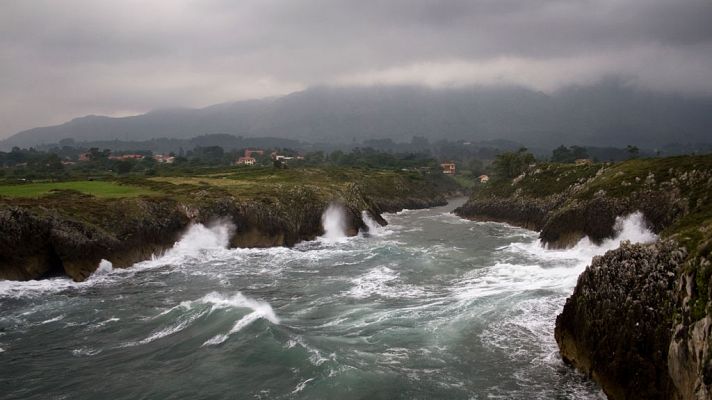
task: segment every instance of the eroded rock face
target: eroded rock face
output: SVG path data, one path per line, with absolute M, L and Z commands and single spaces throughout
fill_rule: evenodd
M 570 248 L 586 235 L 596 243 L 615 235 L 616 217 L 641 211 L 650 230 L 670 240 L 652 245 L 626 245 L 592 261 L 592 265 L 580 277 L 574 292 L 557 320 L 556 337 L 563 359 L 598 381 L 611 399 L 630 398 L 712 399 L 712 322 L 712 240 L 712 157 L 698 156 L 633 161 L 590 168 L 546 164 L 532 168 L 515 181 L 480 187 L 465 205 L 455 212 L 468 219 L 500 221 L 539 230 L 542 242 L 549 248 Z
M 580 276 L 574 293 L 567 301 L 556 321 L 555 337 L 564 361 L 593 377 L 602 387 L 611 399 L 662 399 L 677 397 L 675 386 L 668 372 L 668 349 L 672 334 L 670 329 L 675 311 L 676 275 L 686 257 L 686 252 L 673 241 L 664 241 L 648 245 L 623 243 L 620 248 L 594 258 L 592 264 Z
M 110 261 L 117 268 L 124 268 L 162 253 L 172 247 L 191 223 L 210 224 L 220 220 L 232 223 L 236 228 L 230 239 L 230 247 L 247 247 L 292 246 L 303 240 L 310 240 L 324 233 L 321 220 L 322 214 L 331 202 L 339 202 L 344 209 L 346 234 L 352 236 L 367 228 L 362 218 L 362 211 L 366 211 L 379 223 L 386 224 L 380 214 L 385 211 L 396 211 L 406 208 L 421 208 L 445 204 L 444 197 L 429 192 L 421 197 L 414 194 L 412 188 L 404 188 L 402 193 L 397 191 L 386 197 L 366 197 L 357 186 L 353 185 L 338 198 L 326 198 L 314 189 L 307 187 L 286 188 L 279 197 L 254 201 L 239 200 L 229 195 L 219 196 L 209 193 L 196 192 L 190 203 L 181 203 L 168 198 L 138 198 L 114 200 L 102 200 L 78 194 L 65 194 L 77 198 L 62 202 L 62 207 L 51 208 L 54 203 L 49 199 L 45 206 L 0 204 L 0 279 L 27 280 L 65 274 L 76 281 L 84 281 L 96 270 L 102 258 Z
M 53 209 L 31 209 L 20 207 L 4 207 L 0 212 L 0 279 L 26 280 L 55 275 L 66 275 L 77 281 L 83 281 L 95 271 L 101 259 L 108 259 L 117 267 L 124 267 L 145 259 L 171 246 L 190 220 L 176 206 L 176 202 L 144 200 L 139 199 L 105 203 L 103 213 L 94 220 L 79 220 Z M 81 198 L 76 200 L 91 203 L 95 201 Z
M 677 311 L 674 321 L 673 336 L 669 346 L 668 355 L 668 364 L 669 374 L 681 398 L 686 399 L 712 399 L 712 312 L 709 301 L 712 289 L 712 264 L 709 258 L 711 243 L 707 243 L 697 256 L 687 262 L 682 275 L 677 284 Z
M 551 196 L 553 197 L 542 199 L 506 198 L 501 198 L 493 197 L 486 200 L 470 201 L 453 211 L 455 214 L 464 218 L 481 221 L 490 221 L 501 222 L 531 230 L 541 230 L 545 224 L 547 217 L 555 208 L 561 204 L 562 200 L 559 196 Z

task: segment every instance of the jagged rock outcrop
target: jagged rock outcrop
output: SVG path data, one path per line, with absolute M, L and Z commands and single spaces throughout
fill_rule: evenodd
M 652 231 L 658 233 L 689 212 L 694 206 L 689 204 L 689 197 L 681 193 L 679 178 L 689 175 L 682 169 L 670 171 L 666 180 L 656 181 L 644 181 L 637 177 L 638 185 L 634 186 L 626 181 L 618 182 L 625 174 L 613 168 L 591 166 L 573 167 L 548 166 L 549 171 L 543 172 L 541 168 L 530 171 L 511 183 L 500 183 L 496 191 L 483 184 L 472 196 L 467 203 L 455 210 L 456 214 L 467 219 L 504 222 L 529 229 L 540 231 L 540 239 L 549 248 L 569 248 L 586 236 L 596 243 L 613 236 L 616 218 L 637 211 L 642 212 Z M 694 182 L 686 182 L 686 186 L 702 183 L 709 185 L 707 181 L 712 175 L 712 171 L 700 172 Z M 555 185 L 550 182 L 552 175 L 562 174 L 556 178 Z M 547 191 L 547 185 L 553 186 Z
M 543 243 L 554 248 L 571 247 L 586 235 L 596 243 L 614 235 L 617 217 L 637 211 L 642 213 L 650 229 L 662 238 L 658 243 L 646 245 L 626 245 L 596 258 L 580 277 L 574 292 L 557 319 L 555 335 L 563 359 L 598 382 L 611 399 L 712 399 L 712 266 L 710 262 L 712 245 L 712 155 L 629 161 L 617 164 L 581 166 L 551 164 L 534 166 L 514 181 L 496 181 L 490 185 L 481 185 L 464 206 L 456 210 L 457 214 L 469 219 L 502 221 L 538 230 Z
M 459 216 L 473 220 L 502 222 L 528 229 L 540 231 L 546 223 L 548 215 L 562 202 L 561 196 L 550 196 L 552 197 L 541 199 L 510 197 L 506 198 L 492 197 L 476 201 L 469 201 L 454 211 Z
M 684 267 L 680 278 L 677 282 L 676 291 L 676 312 L 674 316 L 672 339 L 669 345 L 668 354 L 668 372 L 681 398 L 686 399 L 712 399 L 712 309 L 710 301 L 712 297 L 712 241 L 706 241 L 699 249 L 696 255 L 690 258 Z
M 95 218 L 79 220 L 68 213 L 42 207 L 35 209 L 18 206 L 6 206 L 0 210 L 0 278 L 19 280 L 35 279 L 55 275 L 66 275 L 77 281 L 85 280 L 97 267 L 101 259 L 107 259 L 117 267 L 126 267 L 163 251 L 172 245 L 190 221 L 173 200 L 131 199 L 103 202 L 79 195 L 72 199 L 71 194 L 67 194 L 76 206 L 93 207 L 104 207 L 101 213 L 91 213 Z
M 686 252 L 673 241 L 664 241 L 652 245 L 632 244 L 625 242 L 617 249 L 593 259 L 592 264 L 580 275 L 575 291 L 567 301 L 556 321 L 555 337 L 563 359 L 595 379 L 611 399 L 665 399 L 674 397 L 676 390 L 667 368 L 668 347 L 670 343 L 672 317 L 675 311 L 674 293 L 677 273 L 686 258 Z

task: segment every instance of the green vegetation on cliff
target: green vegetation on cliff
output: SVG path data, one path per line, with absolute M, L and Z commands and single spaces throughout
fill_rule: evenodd
M 147 195 L 155 195 L 158 193 L 146 188 L 129 185 L 120 184 L 116 182 L 98 181 L 88 181 L 51 182 L 4 185 L 0 185 L 0 197 L 39 197 L 47 195 L 53 192 L 70 190 L 97 197 L 110 198 L 129 197 Z
M 542 231 L 542 239 L 550 245 L 565 246 L 571 245 L 586 234 L 596 241 L 612 235 L 612 224 L 616 216 L 636 211 L 642 211 L 654 231 L 665 237 L 673 237 L 693 250 L 706 235 L 704 227 L 712 224 L 712 155 L 645 159 L 636 159 L 613 164 L 588 164 L 580 165 L 549 163 L 534 164 L 514 179 L 499 178 L 476 186 L 468 203 L 456 212 L 467 218 L 495 219 L 520 224 L 516 213 L 516 204 L 538 204 L 541 214 L 532 228 Z M 571 220 L 574 216 L 580 219 L 579 223 L 563 224 L 565 219 Z M 505 207 L 504 202 L 515 207 Z
M 455 212 L 467 218 L 497 220 L 541 230 L 540 237 L 545 244 L 555 247 L 570 247 L 585 235 L 597 242 L 613 235 L 616 218 L 637 211 L 642 212 L 650 228 L 661 237 L 659 242 L 646 245 L 625 244 L 601 257 L 596 257 L 579 279 L 575 290 L 557 319 L 556 336 L 563 358 L 598 381 L 610 398 L 710 398 L 712 394 L 712 223 L 712 155 L 628 160 L 613 164 L 586 164 L 580 165 L 545 163 L 533 164 L 514 179 L 499 178 L 476 187 L 469 201 Z
M 352 235 L 365 228 L 361 212 L 366 211 L 379 222 L 381 212 L 445 204 L 445 195 L 459 191 L 460 186 L 451 178 L 439 173 L 366 169 L 330 168 L 281 169 L 269 168 L 225 168 L 187 176 L 132 177 L 109 181 L 82 181 L 0 186 L 0 279 L 37 279 L 45 276 L 65 274 L 79 281 L 86 279 L 97 267 L 100 259 L 107 259 L 117 267 L 127 267 L 170 247 L 190 223 L 210 223 L 218 220 L 230 222 L 235 228 L 230 245 L 238 247 L 290 246 L 302 240 L 312 239 L 322 233 L 321 215 L 329 203 L 336 202 L 344 206 L 348 234 Z

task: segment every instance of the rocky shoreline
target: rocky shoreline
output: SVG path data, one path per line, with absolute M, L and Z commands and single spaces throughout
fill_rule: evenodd
M 621 247 L 594 259 L 579 278 L 575 289 L 556 321 L 555 336 L 563 360 L 594 379 L 611 399 L 712 399 L 712 264 L 710 260 L 712 243 L 712 156 L 690 156 L 652 160 L 635 160 L 619 164 L 586 166 L 536 165 L 515 180 L 478 188 L 467 203 L 455 211 L 459 216 L 474 220 L 493 220 L 539 231 L 542 243 L 549 248 L 568 248 L 586 236 L 597 243 L 614 235 L 616 218 L 637 211 L 642 213 L 650 229 L 662 238 L 652 245 L 623 243 Z
M 126 268 L 167 251 L 193 223 L 209 224 L 218 221 L 230 222 L 235 228 L 230 239 L 230 247 L 255 247 L 292 246 L 301 241 L 313 239 L 324 233 L 321 220 L 324 210 L 332 203 L 339 203 L 345 211 L 347 235 L 356 235 L 359 231 L 368 229 L 362 218 L 362 212 L 366 211 L 380 224 L 386 223 L 380 214 L 408 208 L 422 208 L 447 204 L 446 197 L 459 189 L 451 184 L 436 188 L 423 188 L 421 182 L 404 180 L 401 186 L 380 191 L 367 185 L 351 184 L 343 190 L 322 191 L 312 187 L 297 186 L 280 190 L 278 196 L 242 199 L 223 192 L 196 191 L 180 200 L 170 196 L 114 199 L 100 199 L 75 192 L 58 192 L 41 199 L 8 200 L 0 201 L 0 279 L 26 280 L 65 275 L 76 281 L 84 281 L 95 271 L 102 259 L 108 260 L 117 268 Z

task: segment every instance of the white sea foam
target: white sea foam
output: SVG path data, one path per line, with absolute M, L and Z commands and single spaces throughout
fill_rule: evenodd
M 290 339 L 289 339 L 284 347 L 288 349 L 296 347 L 297 345 L 301 347 L 309 353 L 309 361 L 315 366 L 320 366 L 325 363 L 331 361 L 336 361 L 336 354 L 332 353 L 326 358 L 318 349 L 307 344 L 301 336 L 294 336 Z
M 76 357 L 87 356 L 92 356 L 100 353 L 102 351 L 99 349 L 95 349 L 87 347 L 83 347 L 76 349 L 72 350 L 72 354 Z
M 65 315 L 59 315 L 59 316 L 46 320 L 40 323 L 40 325 L 43 325 L 59 321 L 63 319 L 64 319 Z
M 375 294 L 382 294 L 386 291 L 388 283 L 396 280 L 398 276 L 396 272 L 389 268 L 384 266 L 380 266 L 371 270 L 362 276 L 356 278 L 351 282 L 355 285 L 346 293 L 351 297 L 360 298 L 366 298 Z
M 589 264 L 594 256 L 601 255 L 610 250 L 618 248 L 623 241 L 629 241 L 632 243 L 650 243 L 657 240 L 657 236 L 649 230 L 643 216 L 640 212 L 636 212 L 629 215 L 617 218 L 614 229 L 615 233 L 613 238 L 605 239 L 601 244 L 595 244 L 587 237 L 582 238 L 575 246 L 569 249 L 558 250 L 556 249 L 546 249 L 537 242 L 532 242 L 524 244 L 520 243 L 515 243 L 509 246 L 510 251 L 528 254 L 546 260 L 560 260 L 569 262 L 575 260 L 580 274 L 584 266 Z
M 352 280 L 353 287 L 345 293 L 347 296 L 361 299 L 373 296 L 377 296 L 389 298 L 415 298 L 425 296 L 425 291 L 420 287 L 399 282 L 399 274 L 391 268 L 384 266 L 379 266 Z
M 224 249 L 228 247 L 230 239 L 235 230 L 235 226 L 230 222 L 223 221 L 207 226 L 200 224 L 195 224 L 190 227 L 182 237 L 166 255 L 193 255 L 203 250 L 220 249 Z
M 179 332 L 191 325 L 197 319 L 206 314 L 204 310 L 203 312 L 196 312 L 183 314 L 179 316 L 176 323 L 171 325 L 154 331 L 147 337 L 139 341 L 129 342 L 119 347 L 131 347 L 146 344 Z
M 142 270 L 159 268 L 167 265 L 178 266 L 183 264 L 187 261 L 197 259 L 204 262 L 210 261 L 210 259 L 223 257 L 229 245 L 229 242 L 236 228 L 230 221 L 218 221 L 213 224 L 207 226 L 202 224 L 197 224 L 191 225 L 181 238 L 174 245 L 174 246 L 162 255 L 153 257 L 152 259 L 135 264 L 132 268 L 121 270 L 124 274 L 133 274 Z
M 455 288 L 460 299 L 471 299 L 503 293 L 515 293 L 523 291 L 543 289 L 556 290 L 567 293 L 575 286 L 578 277 L 594 256 L 602 254 L 619 246 L 621 242 L 626 240 L 636 243 L 648 243 L 656 240 L 657 236 L 648 229 L 641 213 L 637 212 L 623 217 L 619 217 L 616 221 L 614 238 L 604 240 L 601 244 L 596 245 L 588 237 L 582 238 L 573 248 L 560 250 L 544 248 L 536 239 L 526 243 L 517 242 L 498 249 L 504 260 L 495 264 L 488 268 L 475 270 L 466 275 L 464 279 L 456 283 Z
M 235 228 L 231 222 L 219 222 L 209 226 L 198 224 L 192 225 L 179 241 L 175 243 L 174 247 L 161 256 L 138 263 L 134 267 L 127 269 L 113 269 L 111 262 L 102 259 L 97 269 L 86 281 L 78 283 L 66 278 L 57 278 L 25 281 L 21 282 L 5 280 L 0 280 L 0 297 L 35 297 L 41 295 L 60 292 L 65 290 L 86 288 L 102 283 L 106 283 L 118 278 L 122 275 L 132 275 L 140 270 L 155 268 L 169 264 L 178 265 L 187 258 L 204 256 L 208 253 L 215 253 L 228 247 L 229 241 Z
M 67 278 L 52 278 L 53 279 L 23 281 L 21 282 L 16 281 L 0 280 L 0 297 L 10 297 L 14 298 L 29 297 L 34 297 L 50 293 L 55 293 L 70 289 L 81 287 L 83 283 L 77 283 Z
M 274 324 L 279 324 L 280 320 L 274 312 L 269 303 L 249 298 L 243 295 L 239 292 L 232 296 L 225 296 L 215 292 L 211 292 L 196 302 L 212 305 L 210 312 L 216 309 L 233 308 L 247 308 L 253 310 L 241 318 L 237 321 L 227 334 L 219 334 L 206 341 L 202 346 L 214 345 L 222 343 L 228 339 L 230 335 L 238 332 L 255 321 L 262 318 L 267 320 Z
M 253 299 L 245 296 L 239 292 L 231 296 L 226 296 L 216 292 L 212 292 L 207 294 L 196 302 L 213 305 L 211 310 L 226 308 L 247 308 L 251 309 L 270 321 L 275 324 L 279 324 L 279 319 L 274 312 L 271 306 L 266 302 Z
M 100 275 L 110 274 L 113 270 L 113 265 L 110 261 L 103 259 L 102 259 L 99 264 L 98 268 L 96 269 L 92 275 L 92 277 Z
M 116 322 L 120 321 L 120 318 L 114 317 L 112 317 L 106 320 L 102 321 L 101 321 L 96 324 L 96 327 L 101 327 L 106 325 L 112 322 Z
M 301 392 L 306 386 L 309 382 L 313 381 L 316 378 L 310 378 L 298 384 L 294 390 L 290 393 L 295 394 Z
M 564 298 L 563 296 L 554 298 L 538 298 L 519 302 L 516 307 L 506 310 L 502 318 L 488 325 L 484 330 L 480 337 L 487 348 L 497 348 L 503 350 L 511 360 L 516 360 L 528 355 L 536 355 L 537 365 L 546 364 L 544 365 L 558 364 L 561 360 L 552 359 L 550 355 L 558 350 L 556 344 L 551 336 L 554 326 L 555 317 L 560 311 L 560 303 Z
M 371 214 L 367 211 L 362 211 L 362 218 L 364 222 L 368 228 L 368 234 L 371 236 L 384 236 L 393 233 L 392 231 L 388 229 L 384 226 L 382 226 L 372 218 Z
M 325 233 L 321 238 L 328 242 L 343 242 L 347 236 L 346 233 L 346 219 L 344 207 L 338 204 L 332 203 L 327 208 L 322 215 L 322 225 Z

